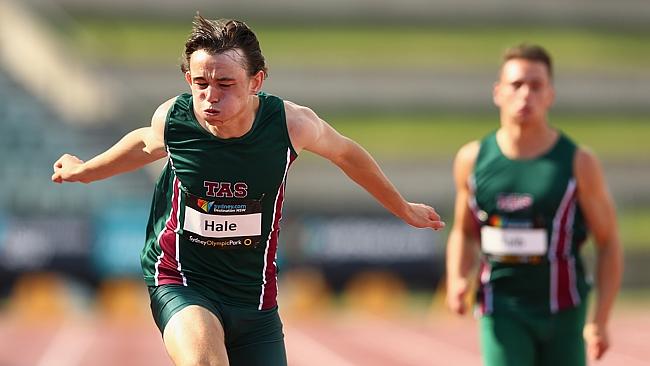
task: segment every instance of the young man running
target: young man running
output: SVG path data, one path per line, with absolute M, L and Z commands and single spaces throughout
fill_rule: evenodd
M 310 109 L 260 91 L 268 72 L 256 36 L 246 24 L 233 20 L 210 21 L 198 16 L 186 45 L 182 70 L 191 91 L 166 101 L 155 112 L 150 126 L 134 130 L 105 152 L 85 162 L 72 155 L 63 155 L 54 165 L 53 182 L 92 182 L 136 169 L 164 157 L 168 162 L 156 184 L 147 231 L 147 238 L 141 257 L 145 280 L 149 288 L 153 316 L 162 333 L 166 349 L 176 365 L 282 366 L 287 364 L 282 328 L 276 304 L 277 282 L 276 255 L 287 174 L 290 166 L 302 150 L 310 151 L 330 160 L 373 196 L 389 211 L 414 227 L 439 229 L 445 226 L 434 209 L 426 205 L 407 202 L 386 177 L 371 156 L 355 142 L 341 135 Z

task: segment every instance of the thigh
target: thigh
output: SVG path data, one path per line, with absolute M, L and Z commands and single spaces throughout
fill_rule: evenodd
M 523 321 L 515 317 L 499 316 L 483 316 L 480 320 L 480 332 L 482 357 L 486 366 L 531 366 L 535 365 L 535 341 L 533 336 Z
M 550 338 L 544 342 L 540 351 L 540 366 L 586 366 L 586 356 L 584 339 L 582 333 L 585 321 L 586 311 L 586 305 L 583 304 L 578 307 L 573 309 L 563 311 L 553 316 L 553 327 Z
M 223 316 L 226 335 L 226 344 L 230 361 L 232 366 L 286 366 L 287 362 L 282 325 L 277 308 L 260 311 L 256 309 L 245 309 L 229 306 L 223 306 Z
M 280 340 L 278 341 L 252 344 L 228 350 L 228 356 L 231 366 L 287 366 L 287 359 L 284 340 Z
M 228 365 L 223 326 L 218 316 L 219 312 L 211 302 L 195 290 L 184 286 L 166 285 L 150 289 L 152 311 L 157 324 L 161 330 L 167 352 L 177 366 L 184 365 Z

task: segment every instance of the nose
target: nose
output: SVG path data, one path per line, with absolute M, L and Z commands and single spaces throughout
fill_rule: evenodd
M 529 85 L 525 84 L 524 84 L 519 88 L 519 92 L 522 94 L 526 95 L 530 93 L 531 89 Z
M 524 84 L 519 88 L 518 93 L 522 98 L 528 100 L 532 95 L 532 89 L 530 85 Z
M 215 103 L 219 102 L 221 95 L 219 88 L 208 86 L 207 90 L 206 91 L 206 100 L 210 103 Z

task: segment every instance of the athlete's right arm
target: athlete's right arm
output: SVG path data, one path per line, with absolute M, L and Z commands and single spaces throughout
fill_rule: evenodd
M 158 107 L 153 116 L 150 126 L 137 129 L 130 132 L 109 149 L 86 162 L 70 154 L 64 154 L 53 165 L 52 181 L 57 183 L 70 182 L 79 182 L 88 183 L 137 169 L 143 166 L 166 156 L 164 137 L 165 122 L 168 111 L 176 99 L 172 98 Z
M 445 224 L 435 210 L 428 205 L 406 201 L 397 189 L 387 177 L 372 156 L 356 142 L 342 135 L 326 122 L 319 117 L 309 108 L 285 101 L 285 110 L 289 137 L 296 153 L 304 149 L 327 159 L 341 169 L 345 174 L 369 193 L 390 212 L 410 225 L 419 228 L 430 228 L 436 230 L 443 228 Z
M 473 169 L 480 145 L 478 141 L 473 141 L 463 146 L 457 154 L 454 163 L 454 176 L 456 191 L 454 222 L 448 238 L 446 254 L 447 305 L 454 313 L 463 314 L 467 311 L 467 295 L 472 281 L 471 277 L 477 264 L 478 244 L 479 238 L 477 234 L 476 225 L 469 206 L 470 190 L 468 184 L 468 180 Z

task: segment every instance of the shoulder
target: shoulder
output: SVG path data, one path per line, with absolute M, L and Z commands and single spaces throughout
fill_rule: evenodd
M 454 168 L 453 166 L 455 182 L 459 185 L 464 185 L 471 174 L 480 150 L 480 141 L 474 140 L 463 145 L 458 151 L 454 160 Z
M 462 164 L 474 165 L 475 162 L 481 147 L 481 143 L 478 139 L 473 141 L 469 142 L 462 146 L 458 151 L 456 155 L 455 162 Z
M 312 109 L 286 100 L 284 100 L 285 113 L 288 132 L 292 144 L 296 150 L 298 152 L 306 146 L 309 146 L 311 142 L 315 141 L 322 132 L 325 124 Z
M 579 185 L 580 181 L 587 182 L 593 182 L 594 180 L 601 179 L 602 175 L 602 169 L 600 161 L 594 152 L 587 147 L 581 146 L 576 149 L 575 157 L 573 164 L 574 172 Z
M 157 107 L 157 108 L 154 113 L 152 119 L 152 123 L 155 119 L 155 121 L 160 121 L 164 122 L 168 115 L 169 111 L 175 103 L 178 98 L 178 96 L 173 97 L 167 100 Z
M 284 104 L 286 117 L 288 124 L 302 124 L 312 122 L 319 119 L 319 118 L 313 110 L 308 107 L 297 104 L 287 100 L 283 100 Z
M 151 128 L 153 133 L 157 138 L 161 139 L 165 134 L 165 129 L 167 117 L 170 110 L 173 106 L 178 97 L 177 96 L 167 100 L 157 107 L 153 114 L 151 122 Z
M 575 160 L 576 164 L 585 165 L 593 164 L 598 162 L 598 158 L 593 150 L 588 147 L 584 146 L 576 146 Z

